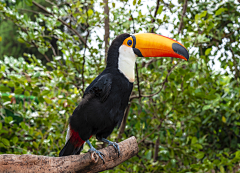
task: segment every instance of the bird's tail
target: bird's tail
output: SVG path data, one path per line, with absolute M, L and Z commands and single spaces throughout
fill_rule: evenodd
M 80 154 L 80 153 L 83 149 L 85 141 L 80 138 L 82 137 L 80 137 L 78 132 L 72 129 L 70 125 L 69 124 L 66 137 L 66 141 L 67 141 L 65 145 L 61 151 L 60 150 L 59 157 L 64 156 L 72 155 L 76 155 Z M 89 139 L 93 136 L 91 135 Z
M 68 140 L 63 148 L 60 152 L 59 155 L 59 157 L 64 156 L 72 155 L 76 155 L 80 154 L 81 150 L 82 151 L 85 141 L 82 140 L 77 142 L 76 141 L 72 135 L 69 140 Z

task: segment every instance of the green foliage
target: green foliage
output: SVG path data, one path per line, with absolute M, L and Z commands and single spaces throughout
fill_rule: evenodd
M 225 2 L 217 0 L 204 2 L 189 0 L 185 15 L 182 20 L 184 25 L 182 30 L 177 32 L 182 18 L 182 7 L 184 0 L 177 5 L 172 4 L 172 2 L 160 4 L 155 16 L 156 5 L 146 7 L 151 13 L 143 13 L 141 8 L 146 8 L 141 0 L 131 2 L 120 1 L 110 4 L 110 26 L 111 36 L 115 36 L 125 32 L 131 33 L 149 32 L 153 29 L 156 33 L 164 35 L 164 30 L 158 30 L 158 26 L 169 26 L 173 38 L 182 42 L 191 52 L 189 62 L 167 58 L 156 59 L 142 58 L 138 59 L 139 86 L 136 79 L 132 96 L 136 96 L 131 101 L 131 106 L 127 120 L 127 125 L 120 141 L 132 136 L 136 136 L 140 147 L 139 154 L 108 172 L 207 172 L 214 169 L 219 172 L 230 172 L 236 169 L 236 165 L 240 160 L 240 102 L 240 67 L 239 37 L 240 33 L 239 18 L 240 14 L 239 3 L 232 0 Z M 57 156 L 64 144 L 68 118 L 81 99 L 84 90 L 93 79 L 104 69 L 103 36 L 96 35 L 97 28 L 103 28 L 102 22 L 104 18 L 104 13 L 91 7 L 98 4 L 102 10 L 105 4 L 90 1 L 73 3 L 68 0 L 69 4 L 54 5 L 46 9 L 54 15 L 37 14 L 32 18 L 19 12 L 16 6 L 6 7 L 6 4 L 0 2 L 0 17 L 11 21 L 18 26 L 18 40 L 32 47 L 37 44 L 38 53 L 26 53 L 21 58 L 6 55 L 0 62 L 0 153 L 9 153 L 22 154 L 27 153 L 52 156 Z M 36 54 L 40 54 L 52 57 L 47 64 L 42 63 Z M 71 28 L 66 27 L 59 19 L 66 18 L 71 15 L 74 22 L 67 23 Z M 214 70 L 212 65 L 217 60 L 220 64 L 220 71 Z M 116 128 L 110 137 L 115 140 L 119 132 Z M 55 48 L 51 47 L 53 38 L 56 42 Z M 134 5 L 134 9 L 128 10 L 128 6 Z M 87 46 L 83 45 L 83 40 L 87 41 Z M 139 87 L 141 96 L 139 97 Z M 84 151 L 88 151 L 85 146 Z M 49 56 L 46 52 L 50 52 Z
M 46 61 L 46 60 L 44 56 L 38 52 L 37 48 L 24 41 L 20 38 L 19 37 L 17 29 L 22 26 L 18 26 L 11 21 L 11 19 L 9 20 L 4 20 L 4 18 L 0 18 L 0 37 L 1 35 L 0 42 L 1 40 L 0 44 L 0 59 L 3 60 L 4 56 L 2 55 L 12 56 L 16 57 L 23 56 L 24 53 L 29 53 L 34 54 L 37 58 L 42 60 L 45 65 Z M 6 1 L 6 6 L 9 7 L 16 5 L 16 10 L 17 10 L 19 14 L 25 14 L 23 15 L 30 17 L 28 18 L 34 19 L 35 17 L 35 13 L 32 13 L 32 11 L 38 13 L 36 12 L 40 11 L 37 7 L 33 6 L 28 6 L 31 1 L 27 0 L 25 1 L 16 1 L 16 3 L 13 2 L 15 1 Z M 38 2 L 45 6 L 49 6 L 49 4 L 42 0 L 37 0 L 37 3 Z M 46 55 L 49 56 L 49 59 L 52 59 L 52 52 L 48 51 L 47 50 Z M 56 40 L 52 40 L 53 47 L 55 47 L 54 45 Z

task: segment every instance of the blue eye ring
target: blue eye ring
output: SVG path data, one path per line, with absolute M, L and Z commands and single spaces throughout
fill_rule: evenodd
M 127 43 L 130 47 L 132 44 L 132 40 L 128 40 Z

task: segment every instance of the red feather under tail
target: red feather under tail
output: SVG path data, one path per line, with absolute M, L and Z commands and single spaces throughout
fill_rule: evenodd
M 61 151 L 60 150 L 59 156 L 62 157 L 60 156 L 75 155 L 80 154 L 81 150 L 82 151 L 85 141 L 81 139 L 78 133 L 79 132 L 74 131 L 70 126 L 70 136 L 71 136 L 70 138 L 65 145 Z M 91 135 L 89 139 L 93 136 Z

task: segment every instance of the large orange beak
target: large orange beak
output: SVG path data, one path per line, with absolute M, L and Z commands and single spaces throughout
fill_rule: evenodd
M 133 44 L 132 47 L 134 51 L 135 54 L 141 57 L 173 57 L 183 59 L 187 61 L 188 61 L 189 57 L 189 54 L 186 48 L 180 43 L 174 40 L 167 37 L 151 33 L 142 33 L 140 34 L 136 34 L 132 35 Z

